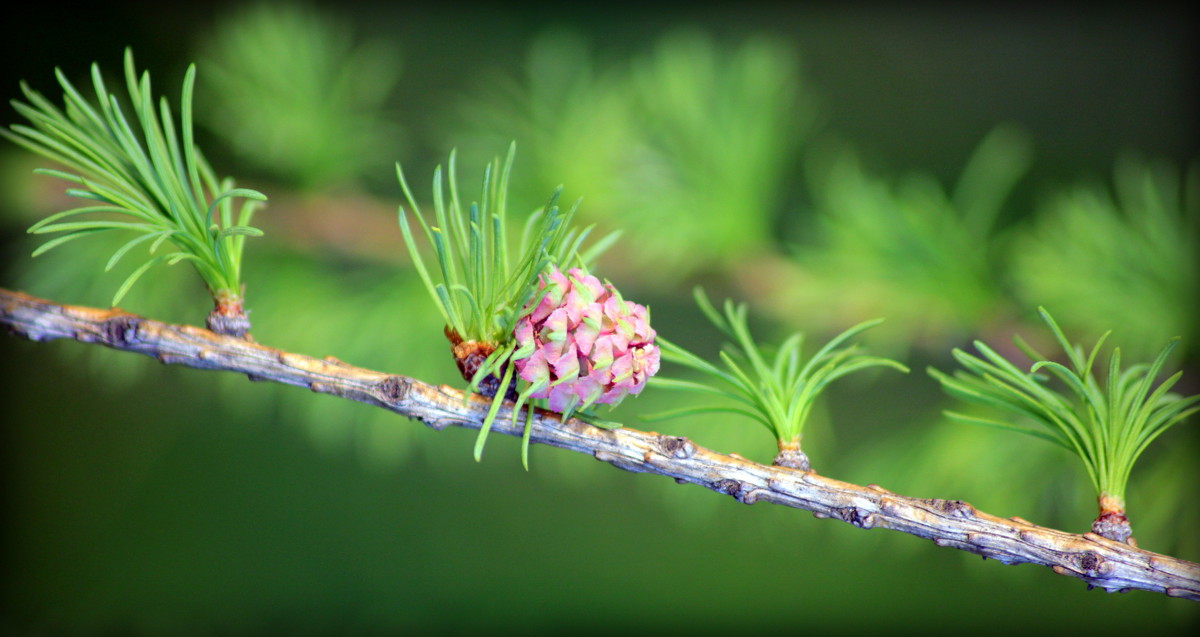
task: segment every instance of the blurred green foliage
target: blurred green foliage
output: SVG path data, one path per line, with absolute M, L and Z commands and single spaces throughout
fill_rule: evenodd
M 366 170 L 379 171 L 394 161 L 404 130 L 391 114 L 389 103 L 399 81 L 402 61 L 399 43 L 381 38 L 361 38 L 353 21 L 338 13 L 303 4 L 260 2 L 229 10 L 221 18 L 199 51 L 210 98 L 202 103 L 201 118 L 236 152 L 238 159 L 262 173 L 304 192 L 354 185 L 365 177 Z
M 832 142 L 816 147 L 807 165 L 809 189 L 813 193 L 812 220 L 794 247 L 797 271 L 784 280 L 794 283 L 769 301 L 777 311 L 829 329 L 864 316 L 887 317 L 892 349 L 915 346 L 939 349 L 1014 310 L 1006 305 L 999 275 L 1000 215 L 1015 183 L 1027 172 L 1032 156 L 1028 137 L 1008 126 L 995 128 L 980 144 L 966 164 L 952 190 L 945 189 L 929 173 L 915 172 L 898 179 L 870 174 L 852 147 Z
M 528 149 L 533 167 L 518 181 L 536 192 L 560 183 L 586 198 L 580 217 L 626 233 L 623 245 L 616 248 L 629 271 L 658 271 L 661 283 L 676 282 L 694 272 L 716 273 L 743 260 L 746 254 L 772 249 L 776 214 L 788 189 L 789 171 L 816 117 L 815 101 L 801 72 L 798 54 L 785 42 L 769 37 L 749 37 L 737 44 L 720 43 L 701 31 L 686 29 L 666 33 L 648 50 L 614 63 L 598 63 L 582 35 L 552 30 L 530 43 L 523 83 L 512 77 L 493 78 L 463 107 L 470 131 L 480 140 L 516 138 Z M 672 241 L 661 241 L 661 233 L 669 229 Z
M 1057 189 L 1048 195 L 1028 225 L 1017 233 L 1011 253 L 1013 278 L 1020 302 L 1044 305 L 1063 316 L 1064 325 L 1098 335 L 1110 328 L 1126 353 L 1149 358 L 1170 338 L 1183 337 L 1182 346 L 1196 352 L 1200 347 L 1200 181 L 1200 167 L 1193 165 L 1183 173 L 1166 162 L 1126 156 L 1117 160 L 1110 188 L 1094 179 Z
M 800 328 L 820 340 L 868 318 L 887 318 L 863 340 L 914 367 L 949 367 L 949 351 L 972 337 L 999 342 L 1025 329 L 1039 303 L 1085 341 L 1108 329 L 1129 354 L 1180 334 L 1181 392 L 1196 393 L 1196 177 L 1179 169 L 1197 152 L 1175 70 L 1182 35 L 1176 22 L 1096 11 L 1026 24 L 956 9 L 823 11 L 754 6 L 653 11 L 634 21 L 608 8 L 549 14 L 483 6 L 297 5 L 219 5 L 213 23 L 165 6 L 123 21 L 95 12 L 48 17 L 11 38 L 13 71 L 38 87 L 57 64 L 70 76 L 132 44 L 144 65 L 165 77 L 197 60 L 202 117 L 233 157 L 209 156 L 217 170 L 279 182 L 258 222 L 266 232 L 245 264 L 255 338 L 270 345 L 441 383 L 460 383 L 440 321 L 404 258 L 391 165 L 398 160 L 420 175 L 457 145 L 467 175 L 512 138 L 522 148 L 513 170 L 513 200 L 540 201 L 560 183 L 588 221 L 626 233 L 594 270 L 651 310 L 659 333 L 709 359 L 719 345 L 687 294 L 693 282 L 756 307 L 750 329 L 771 343 Z M 0 338 L 5 365 L 16 373 L 5 394 L 7 563 L 0 627 L 15 633 L 382 632 L 495 628 L 786 629 L 865 633 L 885 628 L 861 610 L 866 590 L 893 630 L 1180 630 L 1198 617 L 1192 607 L 1160 595 L 1084 593 L 1081 583 L 1029 567 L 1004 567 L 888 532 L 863 532 L 773 507 L 745 507 L 706 491 L 621 472 L 574 454 L 533 447 L 532 473 L 521 471 L 515 445 L 478 465 L 468 460 L 472 431 L 433 433 L 384 411 L 238 377 L 161 367 L 145 358 L 67 343 L 31 344 Z M 918 496 L 966 499 L 987 512 L 1083 532 L 1093 516 L 1084 473 L 1056 447 L 944 421 L 947 400 L 927 376 L 868 372 L 841 380 L 816 405 L 804 436 L 822 449 L 822 474 Z M 0 183 L 21 185 L 2 200 L 4 286 L 65 302 L 103 306 L 121 273 L 94 274 L 94 264 L 118 247 L 99 238 L 33 259 L 25 228 L 58 204 L 14 148 L 0 148 Z M 1151 446 L 1130 480 L 1127 502 L 1141 546 L 1196 561 L 1196 427 L 1178 427 Z M 169 321 L 198 323 L 203 287 L 168 269 L 150 272 L 123 302 L 126 310 Z M 709 414 L 661 430 L 765 462 L 769 433 Z M 288 207 L 308 193 L 378 180 L 372 206 L 342 206 L 331 196 L 315 211 Z M 689 406 L 687 395 L 652 390 L 621 405 L 612 418 L 640 428 L 637 415 Z M 1117 161 L 1113 183 L 1101 185 L 1122 143 L 1159 160 Z

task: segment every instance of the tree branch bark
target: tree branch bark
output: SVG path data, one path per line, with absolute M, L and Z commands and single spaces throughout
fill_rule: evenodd
M 556 413 L 538 411 L 531 429 L 531 442 L 588 454 L 621 469 L 665 476 L 731 496 L 743 503 L 767 502 L 809 511 L 816 517 L 838 519 L 863 529 L 886 528 L 932 540 L 936 545 L 964 550 L 1007 564 L 1032 563 L 1110 591 L 1145 590 L 1200 602 L 1200 565 L 1111 541 L 1092 533 L 1072 534 L 1035 525 L 1019 518 L 1001 518 L 979 511 L 963 501 L 906 497 L 874 485 L 858 486 L 797 469 L 758 464 L 734 454 L 721 454 L 696 445 L 688 439 L 625 428 L 606 431 L 573 418 L 564 423 Z M 164 363 L 246 374 L 251 380 L 279 382 L 381 407 L 420 421 L 437 431 L 449 426 L 479 428 L 490 401 L 446 386 L 436 387 L 411 378 L 351 366 L 332 357 L 322 359 L 291 353 L 191 326 L 170 324 L 144 318 L 119 310 L 63 305 L 0 288 L 0 321 L 14 334 L 36 341 L 70 339 L 148 355 Z M 503 407 L 491 430 L 506 435 L 521 436 L 523 421 L 514 426 L 507 405 Z

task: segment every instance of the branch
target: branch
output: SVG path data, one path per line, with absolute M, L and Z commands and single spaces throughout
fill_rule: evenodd
M 688 439 L 625 428 L 606 431 L 573 418 L 563 423 L 557 414 L 539 410 L 532 425 L 531 441 L 587 454 L 622 469 L 665 476 L 731 496 L 745 504 L 765 502 L 811 511 L 815 517 L 839 519 L 862 529 L 885 528 L 932 540 L 936 545 L 964 550 L 1007 564 L 1033 563 L 1114 593 L 1139 589 L 1200 602 L 1200 565 L 1108 540 L 1092 533 L 1077 535 L 1035 525 L 1019 518 L 1004 519 L 981 512 L 963 501 L 917 498 L 895 494 L 875 485 L 858 486 L 804 471 L 755 463 L 734 454 L 720 454 L 698 446 Z M 436 387 L 411 378 L 351 366 L 332 357 L 318 359 L 276 349 L 191 326 L 162 323 L 114 309 L 109 310 L 63 305 L 0 288 L 0 321 L 14 334 L 39 342 L 63 338 L 149 355 L 164 363 L 246 374 L 251 380 L 279 382 L 381 407 L 420 421 L 437 431 L 451 425 L 479 429 L 490 401 L 446 386 Z M 494 422 L 492 432 L 521 436 L 522 422 L 514 426 L 506 405 Z

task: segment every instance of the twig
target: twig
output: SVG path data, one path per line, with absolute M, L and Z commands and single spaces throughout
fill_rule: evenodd
M 729 495 L 744 503 L 767 502 L 810 511 L 817 517 L 839 519 L 860 528 L 886 528 L 932 540 L 936 545 L 964 550 L 1007 564 L 1034 563 L 1112 592 L 1139 589 L 1200 602 L 1200 564 L 1142 550 L 1089 533 L 1078 535 L 1042 527 L 1017 518 L 1005 519 L 983 513 L 963 501 L 915 498 L 896 494 L 874 485 L 858 486 L 800 470 L 759 464 L 732 454 L 720 454 L 698 446 L 686 438 L 628 429 L 604 430 L 572 418 L 563 424 L 555 413 L 538 412 L 532 425 L 531 441 L 591 455 L 627 471 L 659 474 Z M 328 356 L 324 360 L 287 352 L 195 327 L 158 322 L 124 312 L 59 304 L 0 288 L 0 320 L 11 332 L 37 342 L 64 338 L 149 355 L 164 363 L 246 374 L 252 380 L 275 381 L 378 406 L 420 421 L 438 431 L 450 425 L 478 429 L 491 402 L 446 386 L 436 387 L 411 378 L 355 367 Z M 523 423 L 513 426 L 505 408 L 493 425 L 493 432 L 520 437 Z

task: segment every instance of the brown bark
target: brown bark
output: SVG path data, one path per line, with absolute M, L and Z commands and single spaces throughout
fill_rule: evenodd
M 248 334 L 251 325 L 243 306 L 243 295 L 226 291 L 213 292 L 214 308 L 206 318 L 206 327 L 215 333 L 240 338 L 250 338 Z
M 1099 514 L 1092 525 L 1092 532 L 1114 541 L 1126 543 L 1132 546 L 1137 546 L 1137 542 L 1132 536 L 1132 529 L 1125 512 L 1125 504 L 1123 499 L 1102 492 L 1098 497 Z
M 816 517 L 840 520 L 862 529 L 887 528 L 931 540 L 935 545 L 968 551 L 1007 564 L 1034 563 L 1111 592 L 1138 589 L 1200 602 L 1200 565 L 1169 556 L 1157 554 L 1092 533 L 1074 534 L 1038 526 L 1018 518 L 1001 518 L 979 511 L 963 501 L 903 496 L 874 485 L 858 486 L 797 469 L 759 464 L 733 454 L 721 454 L 696 445 L 688 439 L 625 428 L 610 430 L 594 427 L 574 418 L 561 423 L 559 415 L 539 410 L 532 423 L 531 442 L 584 453 L 622 469 L 665 476 L 734 497 L 740 503 L 767 502 L 809 511 Z M 447 386 L 435 387 L 411 378 L 351 366 L 331 357 L 322 359 L 291 353 L 191 326 L 162 323 L 123 312 L 58 304 L 0 288 L 0 321 L 16 334 L 37 342 L 65 338 L 149 355 L 164 363 L 245 374 L 252 379 L 275 381 L 378 406 L 420 421 L 437 431 L 451 425 L 479 429 L 491 400 L 474 395 L 465 401 L 461 392 Z M 492 432 L 521 437 L 524 424 L 514 425 L 505 405 L 493 424 Z

